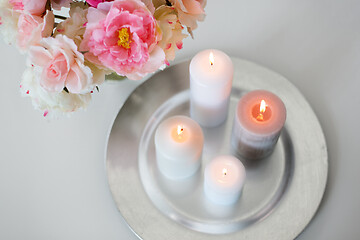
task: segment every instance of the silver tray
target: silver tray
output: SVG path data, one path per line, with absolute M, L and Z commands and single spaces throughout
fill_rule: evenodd
M 189 115 L 189 89 L 188 61 L 175 65 L 157 73 L 137 88 L 129 97 L 119 112 L 111 130 L 108 141 L 106 163 L 109 185 L 114 199 L 122 215 L 134 233 L 141 239 L 147 240 L 174 239 L 190 240 L 213 239 L 293 239 L 303 230 L 313 217 L 321 201 L 326 185 L 328 169 L 327 149 L 322 129 L 312 109 L 300 92 L 288 81 L 280 75 L 253 63 L 236 58 L 232 58 L 235 70 L 228 118 L 224 124 L 216 128 L 203 128 L 205 141 L 201 170 L 193 177 L 180 182 L 166 179 L 160 174 L 156 166 L 154 146 L 154 133 L 159 123 L 167 117 L 175 115 Z M 216 206 L 205 199 L 202 186 L 204 166 L 214 157 L 220 154 L 235 154 L 230 146 L 230 136 L 236 103 L 244 93 L 257 89 L 266 89 L 278 95 L 287 107 L 287 120 L 278 143 L 272 155 L 265 159 L 248 161 L 238 156 L 243 162 L 247 171 L 247 178 L 240 201 L 234 207 Z

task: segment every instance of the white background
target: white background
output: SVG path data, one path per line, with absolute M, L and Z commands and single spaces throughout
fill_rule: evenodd
M 252 1 L 209 0 L 206 9 L 208 16 L 195 32 L 195 40 L 187 39 L 182 50 L 177 54 L 177 61 L 189 58 L 202 49 L 217 48 L 233 56 L 247 59 L 263 65 L 283 75 L 297 86 L 311 104 L 321 123 L 326 137 L 329 154 L 329 176 L 327 189 L 318 213 L 308 227 L 297 239 L 305 239 L 359 239 L 360 235 L 360 176 L 359 142 L 360 96 L 360 0 L 306 0 L 298 1 L 280 0 Z M 87 111 L 78 112 L 71 117 L 49 122 L 42 117 L 42 113 L 33 110 L 29 99 L 20 97 L 19 86 L 26 59 L 12 46 L 0 42 L 0 69 L 1 73 L 0 104 L 0 239 L 46 240 L 51 239 L 136 239 L 135 235 L 127 228 L 112 199 L 107 183 L 104 161 L 106 139 L 113 121 L 125 99 L 139 82 L 104 83 L 100 88 L 100 93 L 96 93 Z

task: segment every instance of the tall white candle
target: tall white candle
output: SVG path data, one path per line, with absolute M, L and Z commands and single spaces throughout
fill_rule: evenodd
M 196 122 L 190 118 L 185 116 L 174 116 L 163 121 L 158 127 L 155 134 L 156 159 L 158 167 L 161 173 L 166 177 L 172 179 L 179 179 L 188 177 L 194 174 L 199 169 L 200 165 L 204 139 L 201 127 Z
M 224 52 L 214 49 L 210 49 L 199 52 L 191 61 L 189 69 L 190 73 L 190 86 L 191 100 L 190 107 L 191 117 L 204 127 L 212 127 L 217 126 L 224 122 L 227 116 L 228 112 L 229 99 L 232 87 L 233 71 L 234 73 L 233 66 L 231 59 Z
M 238 199 L 240 197 L 245 180 L 246 176 L 245 168 L 239 159 L 229 155 L 225 155 L 223 156 L 219 156 L 214 159 L 206 166 L 204 176 L 204 190 L 206 197 L 215 203 L 223 205 L 227 205 L 234 204 Z
M 279 97 L 272 93 L 264 90 L 258 90 L 245 94 L 239 101 L 237 105 L 234 121 L 231 141 L 233 146 L 239 154 L 246 158 L 253 159 L 263 158 L 271 154 L 277 142 L 286 119 L 286 110 L 285 106 Z

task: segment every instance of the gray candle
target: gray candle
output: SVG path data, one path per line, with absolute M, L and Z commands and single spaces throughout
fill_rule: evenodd
M 238 102 L 234 119 L 231 142 L 235 150 L 242 156 L 249 159 L 256 159 L 263 158 L 271 154 L 277 142 L 286 119 L 286 110 L 285 106 L 279 97 L 272 93 L 264 90 L 257 90 L 246 94 Z

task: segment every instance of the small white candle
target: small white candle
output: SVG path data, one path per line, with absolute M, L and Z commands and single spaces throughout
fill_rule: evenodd
M 214 127 L 219 125 L 224 122 L 227 116 L 228 112 L 229 99 L 232 87 L 233 71 L 234 73 L 233 66 L 231 59 L 226 54 L 221 51 L 213 49 L 210 49 L 199 52 L 191 61 L 189 69 L 190 73 L 190 91 L 191 95 L 190 108 L 191 117 L 197 121 L 201 125 L 207 127 Z
M 233 146 L 241 156 L 251 159 L 257 159 L 265 157 L 271 154 L 277 142 L 286 119 L 286 110 L 285 106 L 279 97 L 272 93 L 264 90 L 258 90 L 245 94 L 239 101 L 237 105 L 234 121 L 231 141 Z
M 201 127 L 196 122 L 190 118 L 185 116 L 174 116 L 163 121 L 158 127 L 155 134 L 155 143 L 157 164 L 160 171 L 165 177 L 172 179 L 180 179 L 188 177 L 194 174 L 199 169 L 200 165 L 204 139 Z
M 244 167 L 240 160 L 232 156 L 225 155 L 223 156 L 219 156 L 214 159 L 206 166 L 204 176 L 204 190 L 206 197 L 215 203 L 223 205 L 228 205 L 233 204 L 237 201 L 241 194 L 244 183 L 246 176 L 245 168 Z

